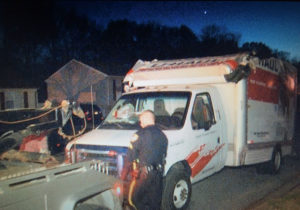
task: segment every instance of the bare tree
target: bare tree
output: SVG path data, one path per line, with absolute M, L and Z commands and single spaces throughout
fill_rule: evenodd
M 226 27 L 222 27 L 212 24 L 214 25 L 209 25 L 203 28 L 199 37 L 201 42 L 202 49 L 205 53 L 207 55 L 216 55 L 229 54 L 236 53 L 240 50 L 238 46 L 241 35 L 240 34 L 236 34 L 229 32 L 228 31 Z

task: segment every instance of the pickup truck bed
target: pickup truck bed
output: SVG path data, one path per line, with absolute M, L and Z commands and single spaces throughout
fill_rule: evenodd
M 47 164 L 5 160 L 0 160 L 0 209 L 4 210 L 21 209 L 25 210 L 42 209 L 64 210 L 73 209 L 85 209 L 84 206 L 97 207 L 97 209 L 113 209 L 117 210 L 121 209 L 119 198 L 113 192 L 113 187 L 117 180 L 113 177 L 92 169 L 97 162 L 92 161 L 73 164 L 58 163 L 56 164 Z

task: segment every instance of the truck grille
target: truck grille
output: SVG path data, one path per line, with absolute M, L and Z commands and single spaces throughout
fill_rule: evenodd
M 104 146 L 90 145 L 84 145 L 76 144 L 73 148 L 73 152 L 71 152 L 75 155 L 71 155 L 74 157 L 72 162 L 80 162 L 85 161 L 96 160 L 97 162 L 98 163 L 93 165 L 93 169 L 94 169 L 100 172 L 118 177 L 120 176 L 123 167 L 124 159 L 128 149 L 127 147 Z

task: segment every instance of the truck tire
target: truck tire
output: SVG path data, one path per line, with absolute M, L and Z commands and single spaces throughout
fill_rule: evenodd
M 280 170 L 281 165 L 282 161 L 282 157 L 280 149 L 281 148 L 275 147 L 273 152 L 271 161 L 269 163 L 269 172 L 272 174 L 277 174 Z
M 185 209 L 186 209 L 189 204 L 191 196 L 191 191 L 192 191 L 190 179 L 189 174 L 183 169 L 181 169 L 173 168 L 167 175 L 165 179 L 165 184 L 163 192 L 162 205 L 162 209 L 164 210 Z
M 273 175 L 277 174 L 280 170 L 281 165 L 282 161 L 281 151 L 279 147 L 275 147 L 273 151 L 271 160 L 267 162 L 259 164 L 256 166 L 256 170 L 258 174 L 273 174 Z

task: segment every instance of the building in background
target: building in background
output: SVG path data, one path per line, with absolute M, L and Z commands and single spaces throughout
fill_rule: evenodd
M 74 59 L 70 61 L 53 74 L 46 80 L 47 88 L 48 100 L 53 101 L 59 103 L 63 100 L 67 99 L 68 100 L 86 104 L 95 104 L 101 108 L 104 115 L 106 115 L 110 110 L 112 106 L 121 94 L 122 90 L 122 84 L 123 76 L 110 76 L 96 69 Z
M 104 79 L 95 84 L 81 92 L 78 99 L 78 102 L 82 104 L 93 103 L 100 107 L 101 107 L 102 111 L 105 116 L 111 109 L 116 100 L 121 96 L 122 90 L 122 82 L 124 77 L 122 76 L 112 76 L 106 75 L 108 76 Z
M 8 88 L 1 88 L 0 86 L 0 110 L 16 109 L 27 108 L 36 108 L 38 105 L 38 97 L 37 88 L 12 88 L 6 87 Z

